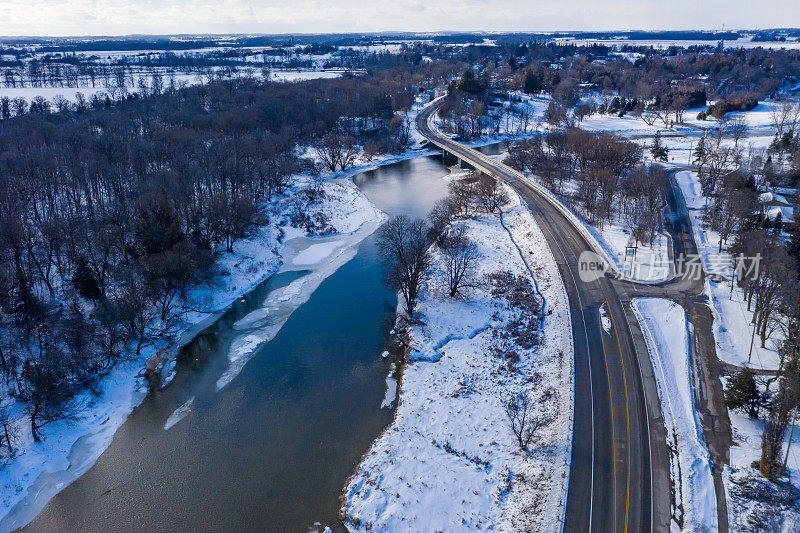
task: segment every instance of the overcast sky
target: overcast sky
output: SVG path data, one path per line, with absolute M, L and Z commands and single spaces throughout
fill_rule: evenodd
M 100 35 L 192 33 L 290 33 L 453 30 L 522 31 L 628 29 L 722 29 L 780 27 L 800 27 L 800 0 L 772 0 L 767 4 L 753 0 L 380 0 L 29 0 L 0 0 L 0 36 L 27 35 Z

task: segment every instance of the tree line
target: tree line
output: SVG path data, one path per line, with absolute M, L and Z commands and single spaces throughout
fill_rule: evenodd
M 370 142 L 374 151 L 402 149 L 409 136 L 406 125 L 410 86 L 424 77 L 435 77 L 451 68 L 441 63 L 428 70 L 405 68 L 380 70 L 363 76 L 285 84 L 252 79 L 220 81 L 182 89 L 167 88 L 151 95 L 66 105 L 61 109 L 39 106 L 0 121 L 0 375 L 5 393 L 26 410 L 34 440 L 39 440 L 42 425 L 76 415 L 75 393 L 86 389 L 100 395 L 100 380 L 118 361 L 171 334 L 187 310 L 187 294 L 214 282 L 216 256 L 231 251 L 234 243 L 270 220 L 272 203 L 291 194 L 295 222 L 311 231 L 326 231 L 324 221 L 310 220 L 303 207 L 317 198 L 317 186 L 298 192 L 291 182 L 298 171 L 314 175 L 326 169 L 316 159 L 301 156 L 308 146 L 317 146 L 320 154 L 341 148 L 361 154 Z M 349 157 L 325 162 L 330 171 L 349 167 L 355 160 Z M 10 438 L 0 441 L 7 457 L 14 449 Z M 4 407 L 0 423 L 8 417 Z

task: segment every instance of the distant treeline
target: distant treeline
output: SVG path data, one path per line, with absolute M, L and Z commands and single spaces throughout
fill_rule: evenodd
M 164 37 L 154 38 L 89 39 L 71 40 L 67 39 L 49 40 L 38 38 L 27 39 L 17 38 L 0 40 L 0 46 L 6 47 L 2 52 L 11 54 L 24 53 L 27 49 L 34 48 L 37 52 L 50 53 L 90 52 L 97 51 L 160 51 L 193 50 L 204 48 L 225 47 L 239 48 L 244 47 L 271 46 L 286 47 L 298 45 L 309 46 L 347 46 L 379 44 L 387 40 L 387 37 L 377 36 L 373 37 L 356 34 L 321 34 L 317 35 L 277 35 L 269 36 L 210 38 L 191 38 L 179 39 Z
M 315 45 L 332 46 L 344 46 L 365 45 L 402 40 L 429 39 L 428 35 L 409 33 L 383 34 L 356 34 L 274 35 L 230 37 L 200 36 L 176 39 L 167 36 L 157 37 L 137 37 L 114 39 L 88 39 L 72 40 L 68 39 L 16 38 L 0 40 L 0 45 L 18 49 L 34 46 L 40 53 L 149 50 L 158 51 L 193 50 L 212 47 L 233 47 Z M 709 31 L 687 30 L 661 31 L 606 31 L 584 32 L 518 32 L 494 34 L 472 33 L 443 34 L 432 37 L 434 42 L 455 44 L 480 43 L 486 38 L 502 42 L 508 42 L 524 40 L 537 41 L 561 38 L 612 40 L 620 38 L 634 40 L 684 40 L 707 41 L 735 40 L 746 34 L 754 34 L 753 41 L 769 41 L 785 39 L 785 36 L 800 36 L 800 29 L 766 29 L 745 32 L 737 31 Z
M 733 31 L 721 32 L 685 31 L 628 31 L 626 32 L 580 32 L 569 35 L 577 39 L 612 39 L 621 38 L 633 40 L 696 40 L 707 41 L 734 40 L 740 38 L 742 34 Z

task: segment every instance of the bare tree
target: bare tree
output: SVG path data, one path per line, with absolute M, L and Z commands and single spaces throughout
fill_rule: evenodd
M 478 183 L 477 192 L 478 201 L 486 213 L 491 213 L 496 211 L 504 204 L 508 202 L 508 196 L 504 188 L 497 180 L 485 175 L 481 175 Z
M 422 287 L 424 274 L 430 265 L 430 255 L 428 249 L 430 244 L 429 233 L 430 228 L 423 220 L 410 218 L 404 214 L 391 219 L 378 230 L 377 243 L 381 257 L 387 271 L 387 278 L 390 285 L 400 291 L 404 301 L 405 311 L 409 318 L 413 318 L 417 298 Z
M 0 408 L 0 451 L 4 447 L 6 448 L 7 452 L 6 458 L 10 458 L 15 454 L 14 443 L 17 436 L 14 430 L 15 429 L 10 420 L 8 409 L 5 403 Z
M 511 426 L 511 429 L 518 441 L 521 450 L 526 451 L 539 430 L 549 425 L 553 420 L 552 416 L 534 413 L 535 407 L 526 394 L 521 394 L 510 399 L 505 402 L 505 411 Z
M 781 386 L 774 403 L 770 409 L 764 424 L 764 431 L 762 435 L 762 453 L 759 463 L 759 470 L 769 481 L 774 481 L 781 476 L 783 469 L 779 458 L 783 445 L 784 435 L 790 420 L 790 416 L 793 403 L 791 395 L 785 384 L 785 380 L 781 380 Z
M 21 397 L 26 405 L 30 421 L 32 435 L 34 442 L 41 442 L 39 431 L 42 426 L 55 421 L 72 419 L 75 415 L 77 407 L 73 397 L 73 387 L 66 368 L 60 359 L 55 345 L 48 340 L 42 340 L 35 358 L 30 358 L 25 361 L 22 370 L 22 374 L 24 386 Z
M 454 297 L 460 294 L 461 290 L 472 285 L 472 275 L 479 257 L 476 245 L 467 237 L 465 225 L 458 225 L 451 233 L 442 240 L 441 247 L 444 260 L 445 271 L 450 297 Z
M 720 233 L 719 252 L 722 252 L 722 244 L 726 242 L 733 231 L 745 220 L 752 215 L 756 205 L 756 193 L 750 189 L 744 188 L 742 183 L 738 183 L 734 176 L 730 176 L 722 180 L 717 197 L 718 214 L 714 226 Z
M 466 217 L 470 217 L 474 215 L 477 207 L 478 190 L 477 185 L 466 180 L 457 180 L 449 183 L 448 186 L 449 195 L 458 207 L 458 213 L 462 214 Z
M 429 234 L 431 241 L 438 241 L 444 234 L 451 221 L 459 213 L 459 206 L 452 196 L 448 196 L 437 201 L 434 205 L 428 217 L 430 225 L 430 230 Z
M 771 108 L 770 112 L 772 125 L 776 128 L 778 138 L 782 137 L 785 131 L 796 130 L 797 123 L 800 119 L 800 102 L 796 102 L 791 100 L 784 100 Z
M 736 151 L 729 147 L 718 145 L 707 150 L 705 170 L 700 176 L 704 196 L 711 196 L 716 193 L 717 186 L 721 177 L 726 173 L 735 160 Z
M 690 104 L 690 98 L 688 94 L 682 92 L 673 96 L 672 102 L 672 106 L 675 117 L 675 122 L 682 123 L 683 119 L 684 113 L 688 108 Z
M 522 103 L 518 108 L 516 114 L 519 119 L 519 132 L 522 133 L 527 132 L 533 116 L 531 109 L 526 103 Z
M 345 170 L 353 164 L 358 154 L 358 149 L 355 139 L 351 137 L 332 134 L 326 136 L 316 143 L 314 147 L 316 152 L 327 169 L 331 171 L 341 170 Z
M 727 135 L 735 141 L 734 149 L 738 151 L 738 145 L 739 141 L 746 137 L 748 130 L 747 121 L 741 116 L 735 116 L 726 123 Z

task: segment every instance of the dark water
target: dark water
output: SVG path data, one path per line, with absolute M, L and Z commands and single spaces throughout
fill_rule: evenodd
M 189 349 L 171 386 L 149 395 L 117 432 L 110 446 L 88 472 L 56 496 L 26 530 L 34 531 L 306 531 L 316 523 L 339 529 L 338 512 L 342 487 L 373 440 L 392 419 L 393 410 L 379 408 L 385 392 L 388 361 L 379 354 L 395 346 L 388 333 L 394 321 L 395 295 L 385 287 L 376 255 L 374 235 L 362 241 L 356 256 L 323 282 L 307 302 L 298 308 L 272 340 L 261 347 L 236 379 L 217 393 L 216 381 L 227 366 L 226 352 L 232 340 L 243 333 L 232 330 L 230 324 L 263 300 L 262 293 L 240 303 L 238 311 L 224 320 Z M 358 175 L 354 181 L 377 206 L 391 215 L 403 213 L 422 217 L 447 190 L 441 158 L 417 158 Z M 194 396 L 193 411 L 168 431 L 162 429 L 171 412 Z M 304 273 L 279 274 L 259 290 L 265 292 L 286 284 Z

